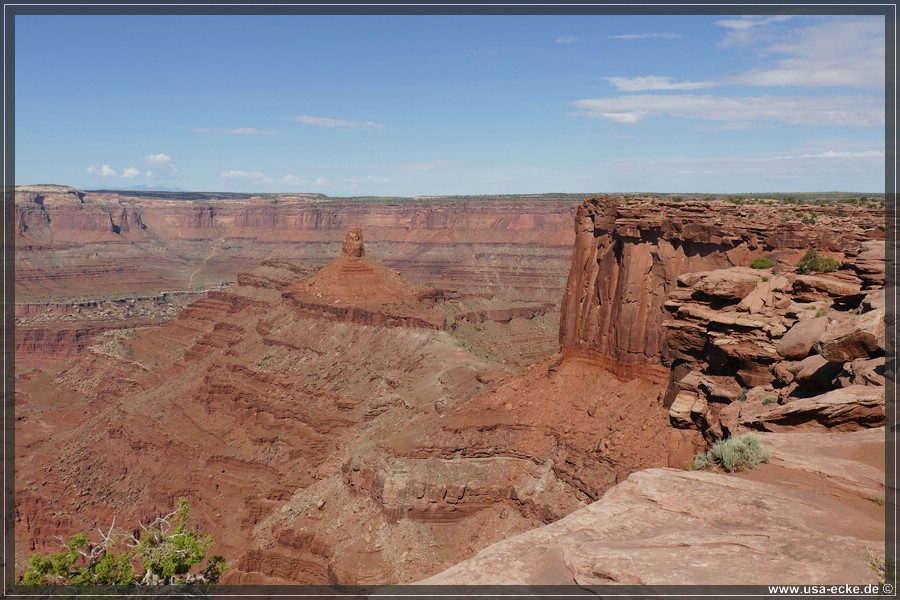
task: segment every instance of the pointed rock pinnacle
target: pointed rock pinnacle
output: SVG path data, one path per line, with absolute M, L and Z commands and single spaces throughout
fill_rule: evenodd
M 356 226 L 349 229 L 345 240 L 343 244 L 343 255 L 353 258 L 361 258 L 364 254 L 363 239 L 361 227 Z

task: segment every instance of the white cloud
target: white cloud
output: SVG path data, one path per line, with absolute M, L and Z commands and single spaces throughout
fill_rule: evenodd
M 216 128 L 196 128 L 191 131 L 198 133 L 211 134 L 238 135 L 244 136 L 255 135 L 270 135 L 275 133 L 273 131 L 263 130 L 252 128 L 236 128 L 232 129 Z
M 877 150 L 855 151 L 837 151 L 830 150 L 818 153 L 809 153 L 798 155 L 779 156 L 775 159 L 829 159 L 833 158 L 848 159 L 863 159 L 872 158 L 883 159 L 885 155 L 884 151 Z
M 128 167 L 123 170 L 122 177 L 125 178 L 133 178 L 138 176 L 140 172 L 139 169 L 132 167 Z
M 145 159 L 148 164 L 162 164 L 167 163 L 171 161 L 171 157 L 164 153 L 153 155 L 148 155 Z
M 329 127 L 360 128 L 366 130 L 374 128 L 382 128 L 385 126 L 370 121 L 364 122 L 358 122 L 327 117 L 318 117 L 303 115 L 304 116 L 292 117 L 291 120 L 314 126 Z
M 746 30 L 775 23 L 782 22 L 791 19 L 794 15 L 770 15 L 768 16 L 745 16 L 734 19 L 728 19 L 716 21 L 715 25 L 728 29 L 735 30 Z
M 663 33 L 651 33 L 629 34 L 625 34 L 610 36 L 607 39 L 633 40 L 648 39 L 680 39 L 684 37 L 681 34 L 661 32 Z
M 777 60 L 772 67 L 755 69 L 728 77 L 724 83 L 758 86 L 801 87 L 818 87 L 843 86 L 870 89 L 882 89 L 885 82 L 885 51 L 884 23 L 882 19 L 844 19 L 827 20 L 807 27 L 789 30 L 789 36 L 780 36 L 781 41 L 772 43 L 765 49 L 768 53 L 786 55 L 783 59 Z
M 86 169 L 88 174 L 104 178 L 110 178 L 116 176 L 116 172 L 109 164 L 104 164 L 99 168 L 92 164 Z
M 778 16 L 748 16 L 731 19 L 716 21 L 715 24 L 728 30 L 725 37 L 716 45 L 721 48 L 725 48 L 733 46 L 748 46 L 760 41 L 772 41 L 784 38 L 788 29 L 778 24 L 793 18 L 793 15 L 780 15 Z
M 318 177 L 313 181 L 313 185 L 318 187 L 319 186 L 324 186 L 329 185 L 330 181 L 326 178 L 322 177 Z
M 171 157 L 164 153 L 160 153 L 153 155 L 149 155 L 145 157 L 145 162 L 148 166 L 148 170 L 144 173 L 147 178 L 173 178 L 178 176 L 178 170 L 171 162 Z
M 228 170 L 220 173 L 220 177 L 227 179 L 241 179 L 264 180 L 269 178 L 264 173 L 256 171 L 252 172 L 248 172 L 240 170 Z
M 812 97 L 793 96 L 727 97 L 708 95 L 630 95 L 611 98 L 578 100 L 571 103 L 583 111 L 578 115 L 626 123 L 635 123 L 647 117 L 664 115 L 683 118 L 741 123 L 761 121 L 794 124 L 823 125 L 884 126 L 884 116 L 883 102 L 871 96 L 834 96 Z
M 711 87 L 715 85 L 713 82 L 704 81 L 698 82 L 687 81 L 677 82 L 672 77 L 656 76 L 646 76 L 644 77 L 627 78 L 621 77 L 606 77 L 605 79 L 609 81 L 619 90 L 629 92 L 649 90 L 691 90 Z
M 576 44 L 580 39 L 576 36 L 569 35 L 565 35 L 559 37 L 555 39 L 555 43 L 560 44 Z

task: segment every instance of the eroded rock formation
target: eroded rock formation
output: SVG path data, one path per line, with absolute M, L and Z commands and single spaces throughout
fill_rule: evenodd
M 413 281 L 373 259 L 357 229 L 344 239 L 343 254 L 320 269 L 281 258 L 263 260 L 228 288 L 211 290 L 163 327 L 104 333 L 72 360 L 21 373 L 17 393 L 17 569 L 29 551 L 54 547 L 55 537 L 110 521 L 144 521 L 184 494 L 230 564 L 228 583 L 385 583 L 417 580 L 449 567 L 496 542 L 552 522 L 532 538 L 512 538 L 497 551 L 432 582 L 619 583 L 693 583 L 696 572 L 668 561 L 668 570 L 652 566 L 676 549 L 691 560 L 706 561 L 723 546 L 749 548 L 752 559 L 742 581 L 753 582 L 751 569 L 788 567 L 778 558 L 795 549 L 784 536 L 757 544 L 760 522 L 783 534 L 791 517 L 810 524 L 797 530 L 812 562 L 833 560 L 826 547 L 847 555 L 879 540 L 870 498 L 884 492 L 875 475 L 826 471 L 841 502 L 829 504 L 781 485 L 775 470 L 759 485 L 753 472 L 736 478 L 647 468 L 679 465 L 711 441 L 737 431 L 877 427 L 883 414 L 884 334 L 874 314 L 884 310 L 880 230 L 864 209 L 847 218 L 823 215 L 816 229 L 778 218 L 771 208 L 594 197 L 577 209 L 575 245 L 559 329 L 560 354 L 542 359 L 539 343 L 527 368 L 513 361 L 546 326 L 546 303 L 511 303 L 478 295 L 472 279 L 463 293 L 437 289 L 427 279 Z M 156 234 L 160 218 L 170 218 L 169 239 L 209 254 L 191 277 L 226 257 L 242 234 L 280 249 L 289 235 L 336 254 L 340 238 L 334 228 L 352 213 L 315 197 L 233 204 L 204 200 L 156 212 L 141 204 L 141 227 L 101 232 L 126 240 Z M 456 214 L 439 204 L 421 214 L 406 204 L 380 213 L 368 241 L 391 253 L 414 249 L 419 258 L 398 261 L 415 274 L 422 263 L 444 285 L 470 266 L 469 277 L 505 260 L 510 230 L 525 248 L 543 225 L 554 239 L 553 218 L 525 212 Z M 795 464 L 818 453 L 818 440 L 799 439 L 778 467 L 816 487 L 813 469 Z M 534 282 L 529 259 L 486 276 L 512 297 Z M 797 275 L 791 267 L 811 245 L 846 265 L 836 273 Z M 474 257 L 453 263 L 430 255 L 469 237 Z M 847 532 L 827 517 L 846 503 L 856 506 Z M 745 268 L 761 254 L 776 260 L 778 272 Z M 61 203 L 96 201 L 56 189 Z M 24 240 L 41 237 L 37 223 L 20 231 Z M 507 567 L 511 556 L 529 570 L 520 576 Z M 59 250 L 61 239 L 50 227 L 44 240 Z M 21 318 L 39 317 L 41 309 L 23 308 Z M 854 437 L 851 444 L 873 445 L 871 438 Z M 615 540 L 637 531 L 630 546 Z M 860 570 L 839 571 L 852 581 Z M 485 575 L 476 582 L 471 565 Z
M 668 427 L 656 384 L 620 381 L 591 361 L 546 359 L 531 366 L 517 379 L 503 381 L 514 369 L 490 357 L 505 356 L 504 338 L 480 339 L 476 328 L 507 327 L 516 337 L 545 315 L 540 311 L 497 305 L 494 300 L 460 297 L 416 284 L 361 253 L 360 258 L 342 255 L 308 278 L 304 269 L 283 261 L 266 261 L 229 288 L 210 291 L 164 326 L 106 333 L 73 360 L 21 374 L 18 393 L 17 486 L 19 570 L 30 549 L 54 549 L 56 538 L 112 520 L 136 523 L 171 505 L 171 494 L 188 496 L 200 525 L 212 534 L 231 565 L 228 582 L 351 583 L 410 581 L 446 568 L 492 542 L 559 518 L 596 498 L 636 469 L 665 463 L 665 448 L 650 443 Z M 638 420 L 625 425 L 626 414 Z
M 749 265 L 751 260 L 764 254 L 787 264 L 794 264 L 809 248 L 840 254 L 857 251 L 865 241 L 869 243 L 856 270 L 871 271 L 870 281 L 883 277 L 883 263 L 878 262 L 878 240 L 884 240 L 884 229 L 873 211 L 856 210 L 853 215 L 840 217 L 825 212 L 815 227 L 807 226 L 768 205 L 735 205 L 724 203 L 673 202 L 604 196 L 587 199 L 577 210 L 575 222 L 575 245 L 561 310 L 560 344 L 563 349 L 580 349 L 611 357 L 624 364 L 670 364 L 674 357 L 669 353 L 663 323 L 668 316 L 663 307 L 679 286 L 679 277 L 689 273 Z M 730 272 L 722 281 L 705 278 L 699 291 L 712 299 L 741 297 L 755 287 L 758 274 Z M 829 294 L 814 282 L 809 282 L 811 294 Z M 844 295 L 860 289 L 850 284 L 841 288 Z
M 788 265 L 763 269 L 734 268 L 684 274 L 664 305 L 670 316 L 663 324 L 667 331 L 668 354 L 676 364 L 667 398 L 673 423 L 680 429 L 698 431 L 711 441 L 750 429 L 772 431 L 788 428 L 831 428 L 841 430 L 878 426 L 884 423 L 885 313 L 881 283 L 883 276 L 870 264 L 872 252 L 884 247 L 884 241 L 870 241 L 835 255 L 842 266 L 837 271 L 810 275 L 798 274 Z M 874 276 L 864 281 L 854 274 L 864 270 Z M 865 266 L 860 268 L 854 261 L 862 255 Z

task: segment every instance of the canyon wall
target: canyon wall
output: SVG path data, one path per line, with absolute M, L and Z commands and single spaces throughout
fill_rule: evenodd
M 623 366 L 670 364 L 672 358 L 666 347 L 663 323 L 668 317 L 663 305 L 676 286 L 680 274 L 747 265 L 762 255 L 791 265 L 811 247 L 825 253 L 855 253 L 863 240 L 884 239 L 883 211 L 855 208 L 838 211 L 829 207 L 802 206 L 802 212 L 784 205 L 738 205 L 722 202 L 679 202 L 648 199 L 603 196 L 590 198 L 577 208 L 575 219 L 575 245 L 561 309 L 560 344 L 564 352 L 588 352 L 608 357 Z M 815 215 L 816 223 L 812 225 L 801 221 L 801 215 Z
M 571 229 L 572 199 L 526 198 L 361 200 L 291 195 L 257 196 L 194 194 L 129 195 L 125 193 L 83 192 L 61 186 L 19 188 L 15 205 L 17 301 L 50 301 L 63 297 L 84 297 L 165 290 L 179 290 L 232 282 L 238 272 L 254 269 L 262 260 L 281 259 L 316 268 L 335 256 L 349 226 L 364 226 L 369 254 L 419 283 L 481 294 L 504 294 L 557 303 L 564 285 L 573 237 Z

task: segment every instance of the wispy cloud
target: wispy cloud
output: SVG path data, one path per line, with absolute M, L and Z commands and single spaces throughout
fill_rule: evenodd
M 621 91 L 631 92 L 649 90 L 689 90 L 706 88 L 715 86 L 714 82 L 704 81 L 697 82 L 687 81 L 675 81 L 673 77 L 655 76 L 646 76 L 642 77 L 629 78 L 621 77 L 608 77 L 604 78 Z
M 123 170 L 122 177 L 125 178 L 133 178 L 138 176 L 140 172 L 138 168 L 132 167 L 128 167 Z
M 292 174 L 288 174 L 281 177 L 272 177 L 263 172 L 257 171 L 249 171 L 233 169 L 220 172 L 220 177 L 231 182 L 236 182 L 243 181 L 249 184 L 271 187 L 285 186 L 290 187 L 322 187 L 328 185 L 329 181 L 321 176 L 311 180 L 298 177 Z
M 793 15 L 767 15 L 765 16 L 744 16 L 733 19 L 726 19 L 715 22 L 715 25 L 728 29 L 742 31 L 785 21 L 793 18 Z
M 232 129 L 216 128 L 196 128 L 191 130 L 196 133 L 213 134 L 236 135 L 244 136 L 261 135 L 270 135 L 275 133 L 274 131 L 262 130 L 254 128 L 236 128 Z
M 99 177 L 104 178 L 110 178 L 116 176 L 116 172 L 109 164 L 104 164 L 98 168 L 95 165 L 91 164 L 86 170 L 88 174 Z
M 783 152 L 712 155 L 702 156 L 667 156 L 647 158 L 623 158 L 593 166 L 594 173 L 603 173 L 603 184 L 610 189 L 639 189 L 643 191 L 703 191 L 718 192 L 843 190 L 864 191 L 879 191 L 884 181 L 884 160 L 882 151 L 871 150 L 847 153 L 840 151 L 808 153 L 796 152 Z M 810 181 L 815 181 L 816 188 L 810 188 Z M 636 187 L 635 181 L 643 182 Z
M 779 15 L 775 16 L 747 16 L 716 21 L 715 25 L 729 30 L 717 46 L 721 48 L 736 46 L 748 46 L 760 41 L 777 40 L 779 36 L 777 32 L 785 30 L 780 24 L 792 18 L 792 15 Z
M 245 179 L 265 181 L 269 179 L 264 173 L 256 171 L 249 172 L 241 170 L 228 170 L 220 173 L 220 177 L 231 180 L 232 179 Z
M 555 38 L 555 44 L 573 44 L 577 43 L 580 39 L 576 36 L 570 35 L 566 35 Z
M 766 49 L 767 53 L 787 55 L 770 67 L 756 69 L 727 77 L 725 83 L 759 86 L 799 87 L 820 87 L 843 86 L 870 89 L 882 89 L 884 85 L 885 53 L 884 25 L 882 20 L 868 19 L 847 20 L 842 18 L 791 30 L 789 38 L 769 45 Z
M 872 158 L 883 159 L 885 155 L 885 151 L 879 150 L 853 151 L 837 151 L 829 150 L 824 152 L 814 153 L 806 153 L 798 155 L 787 155 L 774 157 L 778 160 L 791 159 L 867 159 Z
M 793 124 L 822 125 L 884 126 L 884 114 L 883 103 L 877 98 L 866 96 L 838 96 L 806 97 L 794 96 L 727 97 L 711 95 L 630 95 L 612 98 L 574 100 L 571 104 L 582 110 L 580 116 L 602 119 L 624 123 L 636 123 L 647 117 L 663 115 L 682 118 L 743 123 L 760 121 Z
M 290 120 L 299 122 L 310 125 L 324 127 L 349 128 L 358 128 L 366 130 L 376 128 L 382 128 L 386 126 L 371 121 L 361 122 L 325 117 L 319 117 L 305 115 L 301 116 L 293 117 Z
M 171 161 L 171 157 L 163 152 L 155 155 L 149 155 L 144 158 L 148 168 L 144 175 L 149 178 L 165 178 L 163 179 L 173 178 L 178 176 L 178 170 Z
M 631 40 L 656 39 L 680 39 L 685 36 L 676 33 L 662 32 L 656 33 L 648 33 L 624 34 L 608 36 L 608 39 Z

